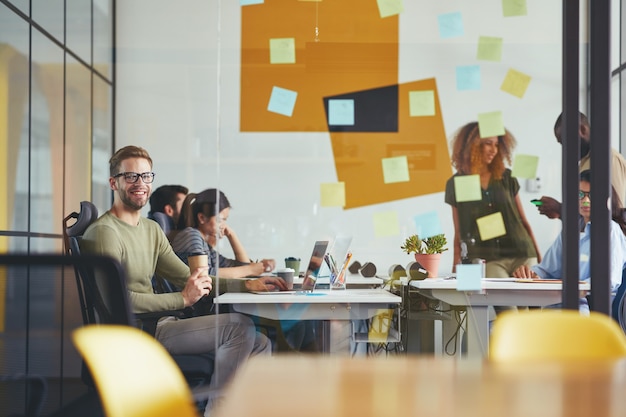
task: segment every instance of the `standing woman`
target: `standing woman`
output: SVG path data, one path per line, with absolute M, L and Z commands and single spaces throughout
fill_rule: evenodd
M 503 136 L 480 138 L 478 122 L 471 122 L 459 129 L 452 142 L 452 164 L 458 172 L 446 182 L 445 202 L 451 205 L 455 231 L 453 270 L 462 260 L 462 241 L 467 248 L 467 258 L 481 258 L 486 260 L 486 276 L 493 278 L 511 277 L 516 269 L 522 265 L 532 266 L 541 260 L 537 244 L 531 228 L 526 218 L 518 192 L 520 188 L 517 179 L 511 176 L 511 170 L 505 167 L 505 162 L 510 165 L 516 141 L 512 134 L 506 129 Z M 481 200 L 457 202 L 454 178 L 462 175 L 480 175 Z M 506 233 L 501 236 L 481 241 L 477 220 L 483 217 L 497 212 L 501 213 Z
M 271 259 L 263 259 L 257 262 L 252 262 L 234 230 L 227 225 L 231 205 L 222 191 L 215 189 L 207 189 L 197 194 L 189 193 L 184 201 L 178 221 L 177 230 L 173 231 L 168 237 L 176 254 L 185 262 L 190 254 L 201 251 L 209 253 L 209 274 L 223 278 L 242 278 L 250 276 L 258 276 L 265 272 L 270 272 L 275 268 L 275 261 Z M 218 241 L 223 237 L 227 237 L 236 259 L 225 258 L 215 250 Z

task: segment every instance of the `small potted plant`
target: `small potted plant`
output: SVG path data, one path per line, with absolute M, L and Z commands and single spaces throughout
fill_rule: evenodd
M 437 277 L 439 265 L 442 252 L 448 250 L 447 246 L 447 240 L 444 234 L 439 234 L 423 239 L 416 234 L 407 237 L 404 243 L 400 248 L 408 254 L 413 253 L 416 261 L 425 269 L 428 271 L 429 277 Z

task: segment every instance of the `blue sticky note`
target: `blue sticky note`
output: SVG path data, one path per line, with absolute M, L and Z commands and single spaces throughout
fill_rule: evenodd
M 469 66 L 456 66 L 456 77 L 457 89 L 458 91 L 475 90 L 481 90 L 481 73 L 479 65 L 471 65 Z
M 482 282 L 483 264 L 458 264 L 456 267 L 456 273 L 457 291 L 474 291 L 482 289 Z
M 437 212 L 435 211 L 419 214 L 414 216 L 414 220 L 416 227 L 416 232 L 420 238 L 426 238 L 434 236 L 443 233 L 440 220 Z
M 259 4 L 263 4 L 264 2 L 264 0 L 240 0 L 240 5 L 243 6 Z
M 290 117 L 292 116 L 297 96 L 297 92 L 289 90 L 274 86 L 271 95 L 267 110 L 276 113 L 284 115 Z
M 328 101 L 329 111 L 329 125 L 334 125 L 353 126 L 355 122 L 354 111 L 354 99 L 331 99 Z
M 460 12 L 455 12 L 451 13 L 442 14 L 438 16 L 438 21 L 440 37 L 443 39 L 459 37 L 464 35 L 464 30 L 463 25 L 462 16 Z

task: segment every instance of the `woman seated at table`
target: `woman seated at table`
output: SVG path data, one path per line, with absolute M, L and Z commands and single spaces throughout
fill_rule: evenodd
M 586 170 L 580 173 L 579 200 L 579 212 L 582 217 L 579 244 L 579 277 L 580 281 L 590 281 L 591 225 L 591 170 Z M 622 280 L 622 271 L 626 262 L 626 237 L 624 233 L 626 225 L 619 209 L 612 207 L 613 219 L 610 223 L 610 242 L 611 254 L 610 279 L 612 291 L 616 290 Z M 546 252 L 541 262 L 531 267 L 521 266 L 514 271 L 513 276 L 519 278 L 544 278 L 561 279 L 563 274 L 562 261 L 563 246 L 561 233 Z M 580 301 L 580 311 L 588 313 L 589 309 L 587 299 L 583 297 Z M 612 202 L 616 203 L 615 191 L 613 190 Z
M 242 278 L 252 276 L 258 276 L 265 272 L 270 272 L 275 268 L 275 261 L 271 259 L 263 259 L 258 262 L 252 262 L 234 230 L 226 224 L 231 207 L 228 199 L 222 191 L 215 189 L 207 189 L 197 194 L 191 193 L 184 200 L 179 217 L 176 231 L 172 232 L 168 237 L 174 250 L 184 262 L 191 253 L 202 251 L 209 254 L 209 274 L 223 278 Z M 219 239 L 227 237 L 236 259 L 226 258 L 217 252 L 215 248 Z

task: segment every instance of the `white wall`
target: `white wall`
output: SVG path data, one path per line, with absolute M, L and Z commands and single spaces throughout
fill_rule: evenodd
M 177 2 L 161 0 L 135 0 L 117 2 L 117 147 L 134 144 L 147 148 L 155 161 L 155 187 L 168 183 L 184 184 L 194 191 L 216 186 L 221 187 L 234 205 L 229 222 L 239 233 L 251 256 L 283 258 L 287 256 L 309 257 L 314 240 L 340 234 L 353 234 L 354 260 L 374 262 L 382 274 L 394 263 L 406 264 L 412 259 L 399 249 L 405 237 L 415 232 L 412 217 L 426 208 L 439 211 L 449 242 L 454 238 L 450 207 L 445 204 L 441 193 L 348 210 L 319 207 L 319 183 L 337 181 L 328 133 L 239 133 L 239 47 L 241 26 L 239 2 L 234 0 L 184 0 Z M 560 230 L 561 223 L 539 215 L 529 201 L 543 194 L 560 198 L 561 178 L 560 147 L 553 137 L 552 128 L 561 106 L 561 1 L 527 0 L 527 17 L 502 18 L 501 0 L 446 1 L 404 0 L 404 11 L 400 18 L 400 83 L 436 77 L 446 132 L 449 140 L 455 130 L 485 111 L 502 110 L 506 126 L 518 139 L 517 153 L 541 155 L 538 173 L 543 191 L 532 194 L 522 188 L 520 196 L 543 253 Z M 401 235 L 382 238 L 373 236 L 372 213 L 396 209 L 401 223 Z M 456 91 L 455 65 L 480 64 L 482 69 L 482 91 Z M 476 60 L 476 43 L 479 35 L 503 37 L 504 41 L 502 61 L 497 63 Z M 437 14 L 462 11 L 465 33 L 462 38 L 443 40 L 438 35 Z M 508 68 L 513 68 L 533 76 L 523 100 L 499 90 Z M 441 272 L 451 271 L 452 253 L 444 254 Z

